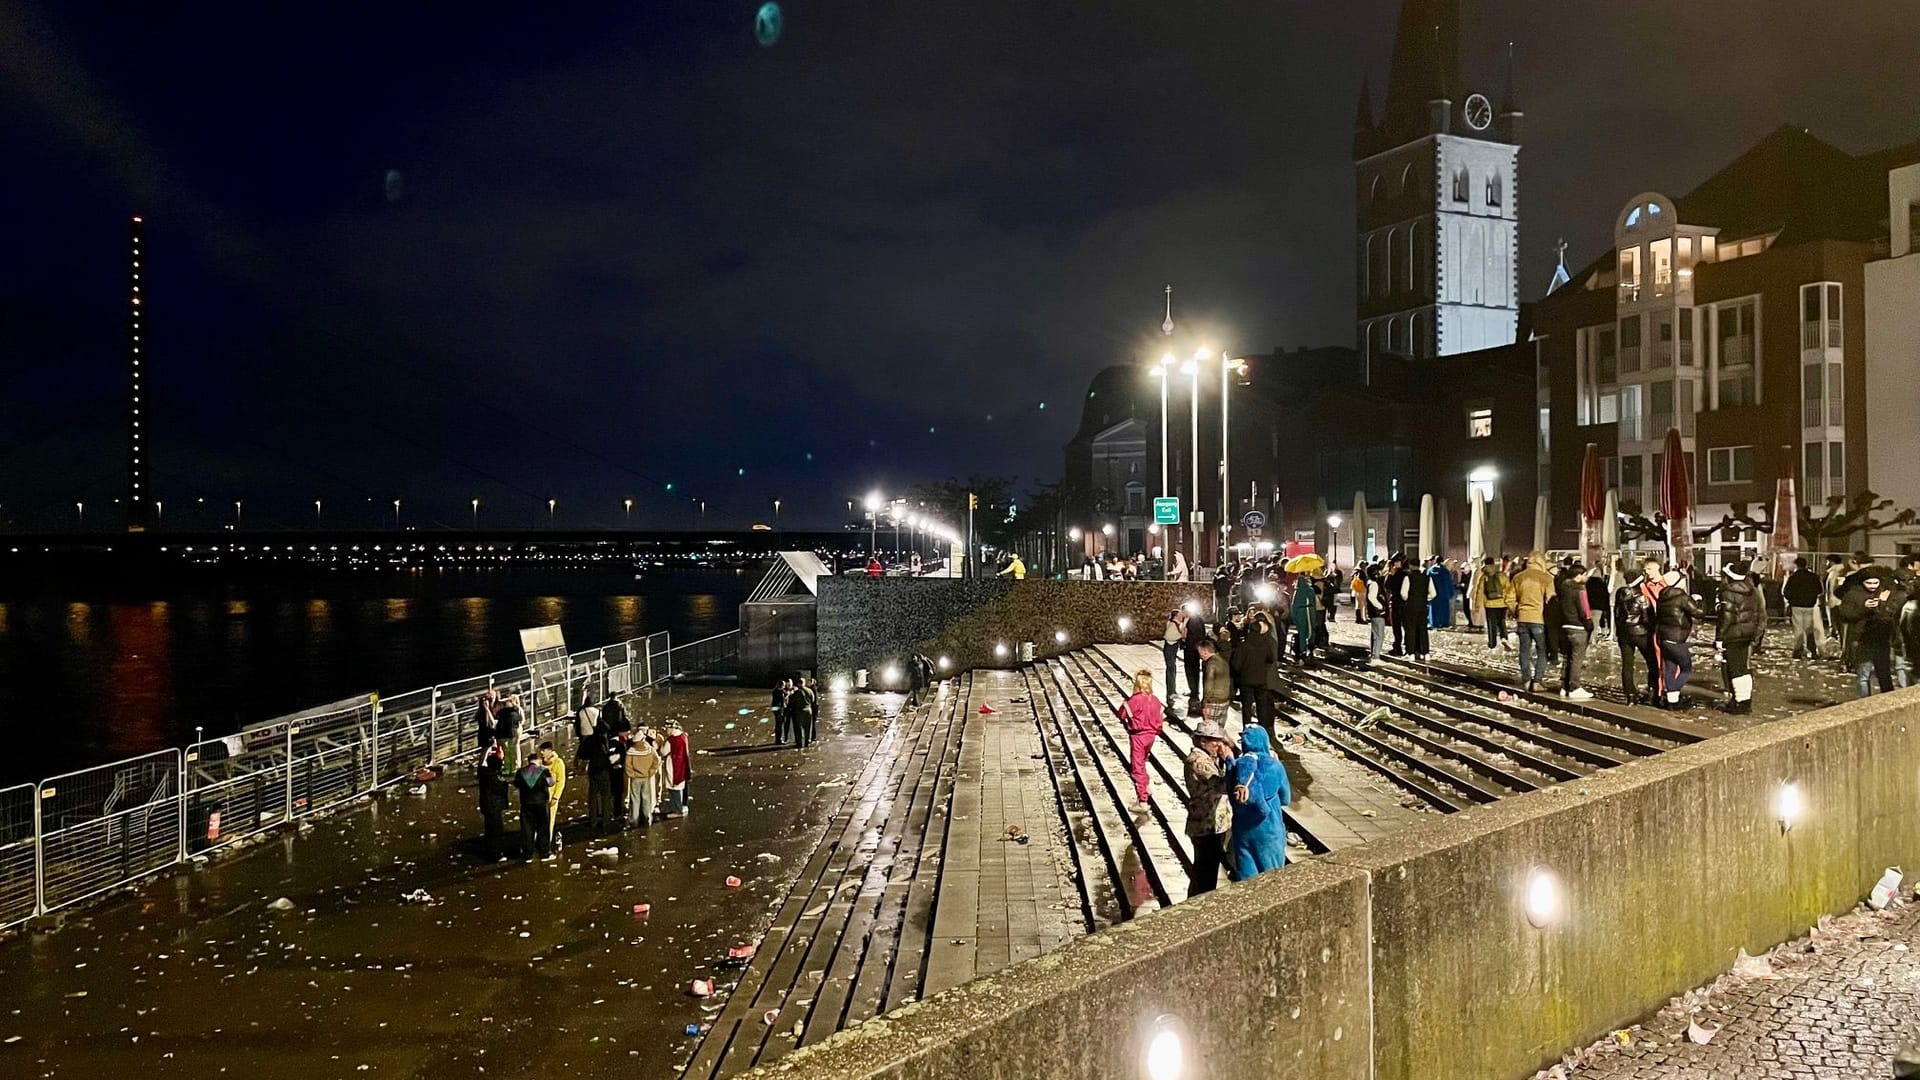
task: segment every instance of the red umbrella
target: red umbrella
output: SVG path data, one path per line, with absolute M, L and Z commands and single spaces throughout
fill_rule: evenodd
M 1605 513 L 1606 484 L 1600 461 L 1599 449 L 1596 443 L 1588 442 L 1582 462 L 1579 496 L 1579 508 L 1582 524 L 1580 541 L 1583 555 L 1591 566 L 1597 563 L 1600 540 L 1600 523 Z
M 1691 505 L 1691 479 L 1687 471 L 1685 455 L 1678 428 L 1669 428 L 1663 446 L 1663 467 L 1660 482 L 1660 510 L 1667 517 L 1672 558 L 1676 567 L 1690 567 L 1691 531 L 1690 519 Z

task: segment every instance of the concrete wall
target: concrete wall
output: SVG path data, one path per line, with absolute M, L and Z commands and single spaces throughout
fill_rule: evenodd
M 742 640 L 739 664 L 741 679 L 753 684 L 774 685 L 783 677 L 814 668 L 817 654 L 816 605 L 810 596 L 804 600 L 783 600 L 741 604 L 739 616 Z
M 1032 641 L 1040 658 L 1098 642 L 1159 640 L 1168 612 L 1190 599 L 1200 602 L 1203 613 L 1212 611 L 1212 590 L 1208 583 L 1051 581 L 1037 579 L 821 578 L 817 618 L 818 676 L 828 682 L 862 667 L 878 675 L 890 663 L 901 664 L 916 648 L 936 659 L 949 656 L 953 671 L 1012 664 L 1021 642 Z M 996 657 L 995 645 L 1006 643 L 1010 656 Z M 1118 629 L 1122 615 L 1131 621 L 1131 630 Z M 1057 643 L 1056 632 L 1068 633 L 1067 645 Z
M 1913 375 L 1920 367 L 1920 250 L 1894 256 L 1865 266 L 1865 407 L 1868 487 L 1901 508 L 1920 507 L 1920 455 L 1911 423 L 1920 413 L 1920 383 Z M 1907 199 L 1920 200 L 1920 165 L 1892 173 L 1893 250 L 1900 253 L 1907 241 Z M 1870 546 L 1876 551 L 1887 551 L 1902 543 L 1920 542 L 1920 525 L 1875 533 Z
M 1804 932 L 1821 914 L 1853 907 L 1887 866 L 1920 864 L 1920 690 L 1843 705 L 1690 746 L 1588 778 L 1448 817 L 1396 838 L 1350 849 L 1153 915 L 884 1018 L 785 1059 L 781 1075 L 805 1078 L 989 1075 L 1003 1079 L 1138 1076 L 1137 1033 L 1162 1009 L 1194 1024 L 1205 1058 L 1195 1076 L 1514 1080 L 1730 969 L 1740 948 L 1754 954 Z M 1526 884 L 1537 868 L 1559 880 L 1565 915 L 1547 929 L 1535 929 L 1523 914 Z M 1775 797 L 1785 781 L 1797 783 L 1805 810 L 1789 831 L 1775 819 Z M 1350 952 L 1356 933 L 1371 941 L 1370 967 Z M 1371 1055 L 1351 1052 L 1371 1013 Z
M 1366 880 L 1360 873 L 1327 865 L 1311 865 L 1186 903 L 1077 941 L 1059 950 L 874 1019 L 754 1073 L 817 1080 L 938 1080 L 1027 1077 L 1051 1080 L 1140 1080 L 1144 1034 L 1161 1015 L 1175 1015 L 1185 1024 L 1189 1044 L 1202 1052 L 1197 1078 L 1364 1077 L 1370 1052 L 1367 1037 Z

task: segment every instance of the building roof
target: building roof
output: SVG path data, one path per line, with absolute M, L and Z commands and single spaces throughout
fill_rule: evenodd
M 1739 238 L 1778 231 L 1776 246 L 1815 240 L 1871 240 L 1884 233 L 1886 170 L 1920 155 L 1920 143 L 1854 156 L 1816 137 L 1803 128 L 1781 126 L 1680 199 L 1676 206 L 1681 222 L 1719 227 L 1723 238 Z
M 1459 12 L 1458 0 L 1403 0 L 1383 117 L 1386 133 L 1395 145 L 1431 132 L 1430 100 L 1451 97 L 1457 81 Z
M 1775 247 L 1820 240 L 1871 241 L 1887 234 L 1886 173 L 1891 169 L 1920 161 L 1920 140 L 1854 156 L 1797 127 L 1783 124 L 1676 201 L 1676 210 L 1680 223 L 1716 227 L 1722 240 L 1737 240 L 1776 232 Z M 1584 284 L 1596 273 L 1611 266 L 1616 255 L 1611 247 L 1571 277 L 1574 282 Z

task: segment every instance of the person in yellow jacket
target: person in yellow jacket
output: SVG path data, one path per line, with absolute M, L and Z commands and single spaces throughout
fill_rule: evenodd
M 1513 590 L 1512 583 L 1496 558 L 1487 556 L 1479 572 L 1472 580 L 1470 587 L 1486 628 L 1487 648 L 1491 650 L 1509 648 L 1506 642 L 1507 616 Z
M 553 838 L 555 850 L 559 848 L 559 834 L 557 826 L 561 795 L 566 785 L 567 777 L 564 761 L 555 751 L 552 742 L 542 742 L 539 751 L 542 764 L 552 775 L 553 781 L 549 793 L 548 813 L 550 833 Z
M 1520 641 L 1519 658 L 1521 681 L 1529 692 L 1537 690 L 1546 675 L 1548 664 L 1547 632 L 1544 609 L 1547 599 L 1553 595 L 1555 583 L 1543 552 L 1535 551 L 1528 555 L 1524 568 L 1512 577 L 1512 607 L 1515 614 Z
M 1002 577 L 1010 577 L 1015 580 L 1024 580 L 1026 573 L 1026 568 L 1023 561 L 1018 554 L 1009 553 L 1007 560 L 997 576 Z

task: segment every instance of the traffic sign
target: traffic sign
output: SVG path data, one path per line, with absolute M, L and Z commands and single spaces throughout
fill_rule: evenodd
M 1243 515 L 1242 524 L 1249 529 L 1262 529 L 1266 523 L 1266 516 L 1263 512 L 1256 510 L 1250 510 Z
M 1177 497 L 1157 497 L 1154 501 L 1154 523 L 1160 525 L 1178 525 L 1180 521 L 1179 501 Z

